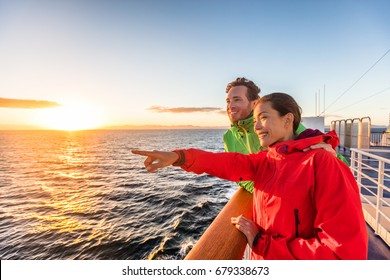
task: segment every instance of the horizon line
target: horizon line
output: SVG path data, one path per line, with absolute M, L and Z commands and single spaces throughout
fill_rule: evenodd
M 162 125 L 149 124 L 145 125 L 115 125 L 98 127 L 86 129 L 72 130 L 51 129 L 38 126 L 30 125 L 18 125 L 14 126 L 10 125 L 0 125 L 0 131 L 80 131 L 103 130 L 162 130 L 166 129 L 179 130 L 204 129 L 227 129 L 231 126 L 229 125 L 220 126 L 216 125 L 211 126 L 195 125 Z M 389 126 L 382 124 L 384 125 L 378 125 L 372 124 L 372 127 L 386 128 Z M 325 124 L 324 127 L 329 129 L 330 125 Z
M 159 125 L 150 124 L 146 125 L 116 125 L 104 126 L 86 129 L 75 130 L 73 131 L 94 130 L 153 130 L 174 129 L 180 130 L 191 129 L 228 129 L 230 126 L 221 126 L 213 125 L 215 126 L 192 125 Z M 18 125 L 14 126 L 10 125 L 0 125 L 0 131 L 17 131 L 15 130 L 24 131 L 37 131 L 41 130 L 41 131 L 45 130 L 50 131 L 66 131 L 68 130 L 55 129 L 46 128 L 38 126 L 30 125 Z

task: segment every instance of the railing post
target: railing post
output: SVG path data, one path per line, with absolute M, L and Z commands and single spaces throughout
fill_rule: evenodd
M 350 156 L 351 164 L 351 169 L 353 174 L 356 179 L 356 180 L 358 184 L 360 194 L 361 192 L 362 185 L 361 182 L 362 178 L 361 173 L 361 168 L 362 157 L 361 153 L 357 153 L 354 149 L 351 149 L 351 158 Z
M 375 232 L 377 233 L 379 230 L 379 226 L 381 222 L 381 216 L 380 212 L 382 211 L 383 188 L 384 180 L 384 161 L 378 161 L 378 183 L 377 192 L 376 211 L 376 218 L 375 216 L 376 223 L 376 228 Z
M 350 164 L 350 168 L 355 178 L 357 178 L 357 163 L 355 158 L 356 154 L 356 152 L 352 149 L 351 148 Z
M 362 179 L 361 172 L 362 174 L 362 154 L 360 153 L 358 153 L 357 166 L 356 171 L 357 169 L 357 182 L 359 186 L 359 190 L 361 191 Z
M 239 188 L 198 241 L 185 258 L 187 260 L 241 260 L 243 256 L 247 244 L 247 240 L 244 234 L 239 231 L 231 222 L 231 217 L 235 217 L 242 214 L 252 220 L 253 196 L 243 188 Z

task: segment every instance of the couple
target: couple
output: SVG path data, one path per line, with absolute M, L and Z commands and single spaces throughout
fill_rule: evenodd
M 145 167 L 150 172 L 170 165 L 179 166 L 185 170 L 200 174 L 205 172 L 220 178 L 237 182 L 254 181 L 253 206 L 253 221 L 243 216 L 232 217 L 231 222 L 247 237 L 248 245 L 252 248 L 251 259 L 366 259 L 368 246 L 366 229 L 357 184 L 347 165 L 343 163 L 330 153 L 321 149 L 302 151 L 313 145 L 325 142 L 335 147 L 339 141 L 334 131 L 324 135 L 316 131 L 306 130 L 298 135 L 295 134 L 301 119 L 301 109 L 292 97 L 283 93 L 272 93 L 255 101 L 253 115 L 254 127 L 262 147 L 268 147 L 267 151 L 246 155 L 238 153 L 214 153 L 193 149 L 169 152 L 155 151 L 151 152 L 134 150 L 133 153 L 146 156 Z

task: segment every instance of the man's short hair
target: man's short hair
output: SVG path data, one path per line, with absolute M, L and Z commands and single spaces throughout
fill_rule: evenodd
M 252 101 L 257 99 L 260 97 L 259 94 L 261 90 L 260 89 L 253 81 L 249 80 L 244 77 L 238 77 L 233 81 L 228 84 L 226 88 L 226 93 L 228 93 L 231 88 L 238 86 L 246 86 L 248 90 L 247 91 L 247 97 L 249 101 Z

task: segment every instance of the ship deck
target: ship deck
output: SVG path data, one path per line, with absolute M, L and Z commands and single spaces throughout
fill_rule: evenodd
M 381 237 L 377 236 L 372 228 L 368 225 L 367 224 L 368 238 L 368 259 L 371 260 L 390 260 L 390 249 L 387 245 L 382 239 Z

